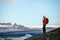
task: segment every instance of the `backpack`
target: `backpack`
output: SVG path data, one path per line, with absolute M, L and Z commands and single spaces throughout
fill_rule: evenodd
M 49 22 L 48 18 L 46 18 L 46 24 L 50 23 Z

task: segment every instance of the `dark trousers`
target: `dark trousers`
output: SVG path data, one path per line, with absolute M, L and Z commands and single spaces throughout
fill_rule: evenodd
M 45 29 L 46 25 L 43 25 L 43 33 L 46 33 L 46 27 Z

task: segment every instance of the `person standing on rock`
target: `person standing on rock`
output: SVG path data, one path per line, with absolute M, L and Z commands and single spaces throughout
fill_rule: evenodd
M 47 25 L 49 21 L 47 17 L 46 19 L 46 16 L 43 16 L 43 33 L 46 33 L 46 23 Z

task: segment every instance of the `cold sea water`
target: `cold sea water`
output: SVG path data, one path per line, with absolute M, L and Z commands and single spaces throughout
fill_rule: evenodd
M 41 31 L 30 31 L 30 32 L 26 34 L 26 32 L 24 35 L 24 31 L 22 34 L 19 34 L 15 35 L 15 37 L 7 37 L 3 38 L 5 37 L 0 37 L 0 40 L 23 40 L 28 38 L 31 37 L 39 35 L 43 34 L 42 33 Z M 7 35 L 12 36 L 11 34 L 7 33 L 6 32 Z M 15 33 L 17 33 L 16 31 Z M 14 36 L 14 34 L 12 35 Z M 1 34 L 0 36 L 2 36 Z M 2 34 L 3 34 L 3 33 L 2 32 Z
M 36 31 L 36 32 L 34 31 L 34 32 L 30 32 L 31 33 L 23 34 L 22 32 L 21 36 L 19 34 L 18 35 L 15 35 L 15 37 L 6 37 L 4 38 L 4 37 L 0 37 L 0 40 L 23 40 L 29 38 L 29 37 L 37 36 L 37 35 L 41 35 L 42 33 L 41 31 Z M 2 36 L 2 35 L 1 35 Z M 10 35 L 9 36 L 10 36 Z M 11 35 L 12 36 L 12 35 Z M 18 36 L 19 35 L 19 36 Z

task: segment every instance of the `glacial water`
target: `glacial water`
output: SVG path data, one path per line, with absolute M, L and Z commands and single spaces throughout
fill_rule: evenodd
M 12 37 L 4 38 L 0 38 L 0 40 L 22 40 L 26 39 L 30 37 L 32 37 L 32 35 L 28 34 L 24 35 L 26 36 L 20 37 Z
M 25 34 L 25 37 L 22 33 L 23 36 L 19 37 L 12 37 L 4 38 L 0 38 L 0 40 L 22 40 L 26 39 L 30 37 L 36 36 L 42 34 L 41 32 L 36 33 L 34 32 L 35 33 Z
M 12 37 L 4 38 L 0 38 L 0 40 L 22 40 L 26 39 L 30 37 L 33 37 L 33 35 L 27 34 L 25 36 L 19 37 Z M 36 36 L 36 35 L 35 34 L 35 36 Z

